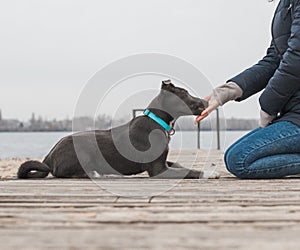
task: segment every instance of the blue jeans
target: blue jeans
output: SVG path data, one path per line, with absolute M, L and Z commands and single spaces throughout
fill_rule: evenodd
M 290 122 L 284 121 L 279 121 L 265 128 L 259 128 L 251 132 L 240 139 L 227 150 L 225 154 L 225 163 L 228 171 L 239 178 L 244 179 L 280 178 L 290 175 L 300 174 L 300 127 Z

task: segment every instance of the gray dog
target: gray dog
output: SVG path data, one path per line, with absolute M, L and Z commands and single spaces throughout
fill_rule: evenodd
M 100 130 L 81 132 L 65 137 L 56 144 L 45 158 L 42 163 L 37 161 L 27 161 L 20 166 L 18 172 L 18 178 L 44 178 L 50 173 L 54 176 L 60 178 L 86 178 L 96 172 L 101 175 L 117 174 L 122 175 L 135 175 L 146 171 L 150 177 L 178 179 L 183 178 L 189 179 L 204 178 L 218 178 L 219 174 L 215 172 L 209 175 L 203 171 L 191 170 L 183 167 L 176 163 L 166 161 L 168 155 L 170 135 L 175 132 L 173 128 L 176 119 L 181 116 L 192 115 L 200 115 L 203 110 L 207 107 L 208 103 L 204 100 L 192 96 L 183 88 L 176 87 L 169 81 L 163 81 L 160 92 L 156 98 L 154 98 L 145 111 L 143 116 L 136 117 L 126 124 L 109 130 Z

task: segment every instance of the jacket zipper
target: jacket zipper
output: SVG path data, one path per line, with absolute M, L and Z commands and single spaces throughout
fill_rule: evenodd
M 279 50 L 276 44 L 274 37 L 274 25 L 276 13 L 274 17 L 273 18 L 272 23 L 271 27 L 272 26 L 271 30 L 272 38 L 272 43 L 274 47 L 277 52 L 277 54 L 281 61 L 282 57 L 282 55 L 281 55 Z
M 272 21 L 272 30 L 271 28 L 272 32 L 271 30 L 272 36 L 272 42 L 276 51 L 277 51 L 278 56 L 281 60 L 283 58 L 276 44 L 274 37 L 274 29 L 273 31 L 275 19 L 276 13 Z M 288 7 L 286 15 L 285 14 L 284 21 L 290 13 L 293 6 L 293 5 L 294 4 L 290 3 L 289 7 Z
M 287 12 L 284 18 L 284 21 L 290 13 L 293 6 L 291 2 L 287 10 Z

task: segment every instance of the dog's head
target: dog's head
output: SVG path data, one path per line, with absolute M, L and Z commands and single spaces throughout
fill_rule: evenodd
M 208 107 L 208 102 L 202 99 L 190 95 L 188 91 L 182 88 L 175 86 L 170 80 L 162 81 L 161 90 L 158 99 L 163 109 L 174 117 L 184 116 L 189 115 L 200 115 L 204 109 Z

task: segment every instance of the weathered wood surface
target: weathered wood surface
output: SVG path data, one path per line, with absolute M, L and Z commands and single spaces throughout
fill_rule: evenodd
M 176 182 L 169 180 L 149 180 L 143 175 L 137 178 L 108 178 L 93 180 L 65 180 L 49 178 L 42 180 L 26 180 L 6 179 L 0 182 L 0 249 L 190 249 L 300 249 L 300 180 L 296 178 L 277 180 L 239 180 L 232 177 L 224 170 L 221 153 L 200 151 L 195 161 L 195 151 L 182 152 L 178 160 L 188 166 L 210 169 L 212 163 L 216 164 L 222 175 L 220 180 L 183 180 Z M 173 152 L 169 158 L 176 158 L 179 152 Z M 136 190 L 143 189 L 143 192 Z

